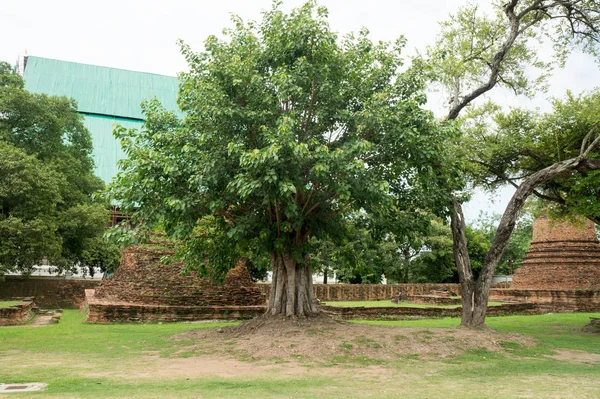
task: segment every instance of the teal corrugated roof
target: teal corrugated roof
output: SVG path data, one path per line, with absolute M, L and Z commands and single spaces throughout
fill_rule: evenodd
M 25 87 L 28 91 L 53 95 L 66 96 L 77 100 L 79 112 L 134 119 L 144 119 L 140 107 L 141 101 L 156 97 L 167 110 L 178 111 L 177 103 L 178 81 L 176 77 L 77 63 L 37 57 L 29 56 L 24 73 Z
M 78 104 L 78 111 L 84 115 L 84 122 L 92 137 L 93 145 L 93 157 L 96 169 L 94 173 L 108 184 L 118 171 L 117 161 L 126 157 L 118 140 L 114 138 L 112 131 L 117 124 L 127 128 L 142 129 L 144 116 L 141 112 L 140 103 L 155 96 L 166 109 L 180 113 L 177 106 L 178 79 L 174 77 L 84 64 L 30 56 L 29 55 L 24 73 L 25 87 L 28 91 L 53 95 L 65 96 L 75 99 Z
M 91 134 L 94 148 L 93 153 L 93 157 L 95 164 L 95 174 L 102 179 L 105 183 L 109 183 L 118 171 L 117 161 L 126 157 L 126 154 L 122 151 L 120 143 L 112 134 L 113 129 L 117 124 L 126 128 L 132 128 L 141 129 L 144 121 L 128 120 L 120 118 L 109 117 L 94 115 L 84 115 L 84 124 Z

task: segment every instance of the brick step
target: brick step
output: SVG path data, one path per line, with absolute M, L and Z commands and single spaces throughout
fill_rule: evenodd
M 562 265 L 574 265 L 591 266 L 595 266 L 600 267 L 600 259 L 578 258 L 574 258 L 562 259 L 558 260 L 554 258 L 544 258 L 540 257 L 538 258 L 526 258 L 520 263 L 523 265 L 542 264 L 550 266 L 553 265 L 559 266 Z

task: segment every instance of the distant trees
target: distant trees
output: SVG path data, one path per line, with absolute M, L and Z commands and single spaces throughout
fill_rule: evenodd
M 40 264 L 45 256 L 51 264 L 63 269 L 76 266 L 114 268 L 118 260 L 118 250 L 104 242 L 102 236 L 108 224 L 108 211 L 104 205 L 93 200 L 92 195 L 102 189 L 103 183 L 93 175 L 92 146 L 90 134 L 85 128 L 73 102 L 70 99 L 30 93 L 24 90 L 23 79 L 6 63 L 0 63 L 0 161 L 0 276 L 9 271 L 31 272 L 33 265 Z
M 453 254 L 453 240 L 451 228 L 441 217 L 430 217 L 429 226 L 418 230 L 412 240 L 399 240 L 391 233 L 378 234 L 377 229 L 363 223 L 351 222 L 342 236 L 336 241 L 329 239 L 312 241 L 313 268 L 321 273 L 328 272 L 328 281 L 335 280 L 345 283 L 361 284 L 359 283 L 380 284 L 384 275 L 388 283 L 459 283 L 459 278 Z M 475 277 L 482 269 L 486 255 L 490 248 L 496 232 L 496 227 L 501 215 L 482 215 L 476 220 L 466 226 L 467 246 Z M 531 241 L 533 216 L 526 214 L 520 218 L 497 269 L 505 275 L 511 272 L 511 261 L 513 270 L 519 267 Z

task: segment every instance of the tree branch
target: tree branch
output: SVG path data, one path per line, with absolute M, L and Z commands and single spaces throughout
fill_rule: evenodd
M 587 157 L 593 148 L 595 148 L 600 142 L 600 133 L 597 138 L 588 145 L 587 143 L 589 142 L 593 134 L 600 125 L 600 121 L 599 121 L 593 125 L 589 132 L 587 133 L 582 142 L 580 150 L 580 157 L 584 158 Z

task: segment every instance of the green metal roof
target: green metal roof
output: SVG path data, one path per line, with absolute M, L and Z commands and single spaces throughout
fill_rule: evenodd
M 78 111 L 83 114 L 85 125 L 91 133 L 94 148 L 93 155 L 96 169 L 94 173 L 108 184 L 118 171 L 117 161 L 126 157 L 119 142 L 112 134 L 115 125 L 120 125 L 126 128 L 142 128 L 144 116 L 141 112 L 140 103 L 155 96 L 166 109 L 176 112 L 181 115 L 176 102 L 178 90 L 178 79 L 174 77 L 56 60 L 29 56 L 24 73 L 25 87 L 28 91 L 53 95 L 65 96 L 75 99 L 78 104 Z
M 178 81 L 176 77 L 77 63 L 37 57 L 29 56 L 24 73 L 25 87 L 28 91 L 53 95 L 62 95 L 75 99 L 78 104 L 78 110 L 83 113 L 87 113 L 135 119 L 144 119 L 140 106 L 141 101 L 156 97 L 167 110 L 178 111 L 177 103 Z
M 144 121 L 129 120 L 118 118 L 95 115 L 84 115 L 84 124 L 91 134 L 94 148 L 93 157 L 95 164 L 95 174 L 102 179 L 105 183 L 109 183 L 118 171 L 117 161 L 126 157 L 126 155 L 122 150 L 119 141 L 112 134 L 113 129 L 117 124 L 126 128 L 132 128 L 141 129 Z

